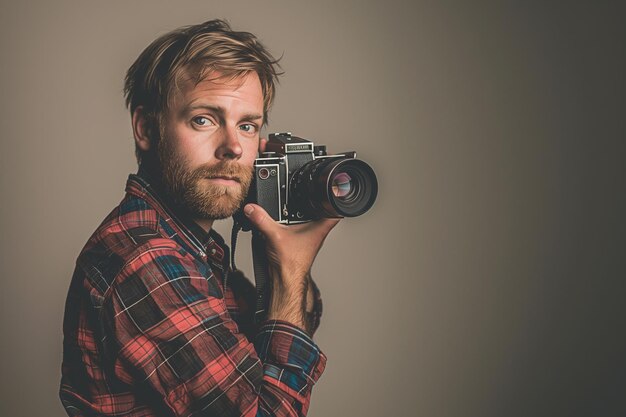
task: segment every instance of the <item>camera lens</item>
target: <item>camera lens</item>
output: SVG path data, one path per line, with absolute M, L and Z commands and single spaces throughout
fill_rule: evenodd
M 376 177 L 371 167 L 363 161 L 354 158 L 334 157 L 319 158 L 304 165 L 294 176 L 290 187 L 293 200 L 289 203 L 297 207 L 299 211 L 306 212 L 312 218 L 335 217 L 353 217 L 361 215 L 370 209 L 376 199 L 378 186 Z
M 351 217 L 360 215 L 366 212 L 373 204 L 376 198 L 377 192 L 377 182 L 376 177 L 372 169 L 365 162 L 355 159 L 342 159 L 329 163 L 325 171 L 328 172 L 327 186 L 331 191 L 327 193 L 329 202 L 323 205 L 332 207 L 336 213 L 342 216 Z
M 350 193 L 353 189 L 352 182 L 352 178 L 348 174 L 344 172 L 340 172 L 332 178 L 332 182 L 331 189 L 334 196 L 340 198 L 346 198 Z

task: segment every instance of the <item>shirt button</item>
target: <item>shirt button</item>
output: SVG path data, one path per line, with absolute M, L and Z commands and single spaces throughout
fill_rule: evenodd
M 216 249 L 214 248 L 211 249 L 211 254 L 214 255 L 216 254 Z

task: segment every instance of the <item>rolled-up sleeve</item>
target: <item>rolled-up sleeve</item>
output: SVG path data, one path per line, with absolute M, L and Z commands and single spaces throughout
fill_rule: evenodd
M 206 266 L 174 246 L 144 248 L 126 264 L 106 295 L 101 314 L 106 357 L 111 361 L 116 377 L 125 383 L 143 386 L 154 401 L 167 406 L 177 416 L 256 416 L 286 416 L 305 415 L 308 409 L 312 388 L 324 370 L 326 358 L 307 334 L 289 323 L 280 321 L 265 322 L 259 327 L 252 343 L 239 331 L 237 324 L 230 317 L 224 301 L 221 286 Z

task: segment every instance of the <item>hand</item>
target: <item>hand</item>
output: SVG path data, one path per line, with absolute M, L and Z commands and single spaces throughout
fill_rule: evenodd
M 268 263 L 268 270 L 272 284 L 271 300 L 267 319 L 285 320 L 305 330 L 305 311 L 309 272 L 316 257 L 327 235 L 341 219 L 323 219 L 301 224 L 288 226 L 275 222 L 263 208 L 255 204 L 247 204 L 244 208 L 244 212 L 251 222 L 265 238 Z
M 269 139 L 264 138 L 260 138 L 259 143 L 259 153 L 265 152 L 266 147 L 268 140 Z

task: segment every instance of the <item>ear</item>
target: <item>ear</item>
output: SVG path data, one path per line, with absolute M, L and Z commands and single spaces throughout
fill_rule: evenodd
M 132 117 L 132 125 L 135 142 L 140 150 L 145 152 L 149 151 L 153 143 L 154 134 L 153 134 L 154 124 L 149 120 L 148 116 L 144 110 L 143 106 L 138 106 L 134 111 Z

